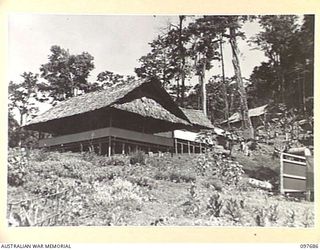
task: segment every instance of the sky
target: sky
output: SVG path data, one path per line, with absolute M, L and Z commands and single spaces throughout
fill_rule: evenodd
M 134 75 L 134 68 L 139 66 L 138 59 L 150 51 L 149 43 L 167 26 L 169 22 L 177 23 L 179 17 L 175 16 L 131 15 L 61 15 L 27 14 L 10 14 L 9 19 L 9 64 L 8 81 L 18 82 L 22 80 L 20 76 L 24 71 L 28 72 L 39 73 L 40 66 L 48 61 L 48 57 L 51 45 L 58 45 L 65 49 L 69 49 L 71 54 L 79 54 L 85 51 L 91 54 L 94 58 L 95 69 L 90 74 L 89 80 L 94 82 L 99 73 L 106 70 L 125 75 Z M 242 75 L 248 79 L 254 67 L 260 65 L 261 61 L 266 60 L 262 51 L 254 50 L 244 41 L 239 39 L 239 48 L 241 52 L 241 65 Z M 234 73 L 231 58 L 231 51 L 228 44 L 224 44 L 225 66 L 226 75 L 231 77 Z M 250 23 L 245 25 L 243 29 L 249 38 L 260 31 L 257 23 Z M 213 74 L 221 73 L 220 63 L 216 62 L 213 69 L 207 75 L 208 79 Z

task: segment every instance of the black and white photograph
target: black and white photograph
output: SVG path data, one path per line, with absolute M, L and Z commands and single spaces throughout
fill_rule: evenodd
M 315 228 L 314 162 L 314 38 L 315 14 L 260 15 L 191 15 L 187 14 L 165 15 L 119 15 L 11 13 L 8 17 L 8 89 L 7 204 L 6 219 L 9 227 L 138 226 L 175 226 L 301 228 Z

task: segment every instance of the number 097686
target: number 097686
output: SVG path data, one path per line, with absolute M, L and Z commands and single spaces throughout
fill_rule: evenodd
M 300 244 L 300 248 L 309 249 L 313 249 L 318 248 L 318 244 Z

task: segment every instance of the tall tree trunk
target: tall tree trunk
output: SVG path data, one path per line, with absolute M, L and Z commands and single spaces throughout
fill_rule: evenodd
M 200 76 L 201 86 L 201 90 L 202 108 L 204 114 L 207 118 L 207 95 L 206 91 L 205 76 L 205 72 L 206 66 L 205 57 L 203 57 L 203 61 L 202 68 Z
M 176 99 L 176 103 L 178 103 L 179 105 L 180 101 L 180 90 L 179 79 L 176 80 L 177 84 L 176 96 L 177 94 Z
M 222 87 L 224 97 L 225 107 L 225 119 L 227 119 L 228 128 L 230 128 L 229 117 L 229 104 L 228 100 L 227 91 L 225 80 L 224 60 L 223 53 L 222 42 L 222 37 L 221 35 L 220 42 L 220 50 L 221 62 L 222 74 L 222 78 L 223 84 L 222 82 L 223 89 Z
M 22 126 L 23 124 L 24 116 L 22 112 L 22 111 L 19 110 L 20 114 L 20 122 L 18 132 L 18 147 L 21 147 L 22 145 L 22 137 L 21 137 L 23 130 Z
M 303 67 L 303 76 L 302 87 L 302 91 L 303 111 L 305 118 L 306 116 L 307 111 L 306 106 L 306 88 L 305 90 L 306 86 L 306 65 L 304 62 Z
M 285 96 L 286 89 L 285 88 L 285 78 L 283 64 L 283 54 L 281 49 L 279 56 L 279 69 L 278 67 L 280 75 L 281 92 L 281 101 L 282 103 L 286 103 Z
M 234 27 L 230 26 L 229 28 L 230 34 L 230 43 L 232 51 L 232 61 L 234 69 L 235 75 L 239 90 L 241 101 L 241 108 L 243 117 L 242 118 L 244 122 L 244 127 L 245 129 L 249 129 L 249 135 L 252 139 L 253 138 L 254 134 L 254 132 L 252 124 L 249 116 L 247 100 L 246 92 L 244 86 L 242 79 L 240 66 L 239 59 L 239 50 L 237 45 L 236 36 L 236 31 Z
M 185 16 L 183 15 L 179 15 L 179 45 L 180 63 L 180 70 L 181 88 L 181 100 L 180 104 L 183 108 L 184 107 L 185 91 L 185 71 L 184 73 L 185 59 L 184 50 L 182 42 L 182 37 L 183 21 L 185 18 Z

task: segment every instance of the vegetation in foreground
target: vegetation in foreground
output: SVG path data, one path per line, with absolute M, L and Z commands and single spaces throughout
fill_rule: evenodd
M 140 153 L 136 155 L 126 156 L 115 156 L 110 158 L 88 153 L 63 153 L 34 150 L 9 149 L 8 160 L 8 223 L 12 226 L 70 226 L 85 225 L 90 226 L 147 225 L 162 226 L 176 225 L 187 226 L 240 226 L 295 227 L 314 227 L 314 216 L 313 203 L 291 199 L 279 195 L 276 190 L 269 191 L 250 186 L 248 179 L 253 176 L 262 179 L 272 179 L 271 173 L 275 173 L 273 177 L 273 185 L 276 189 L 277 177 L 277 169 L 263 169 L 250 167 L 250 161 L 257 161 L 252 158 L 241 164 L 210 153 L 199 155 L 184 155 L 144 156 Z M 269 162 L 270 167 L 279 165 Z

